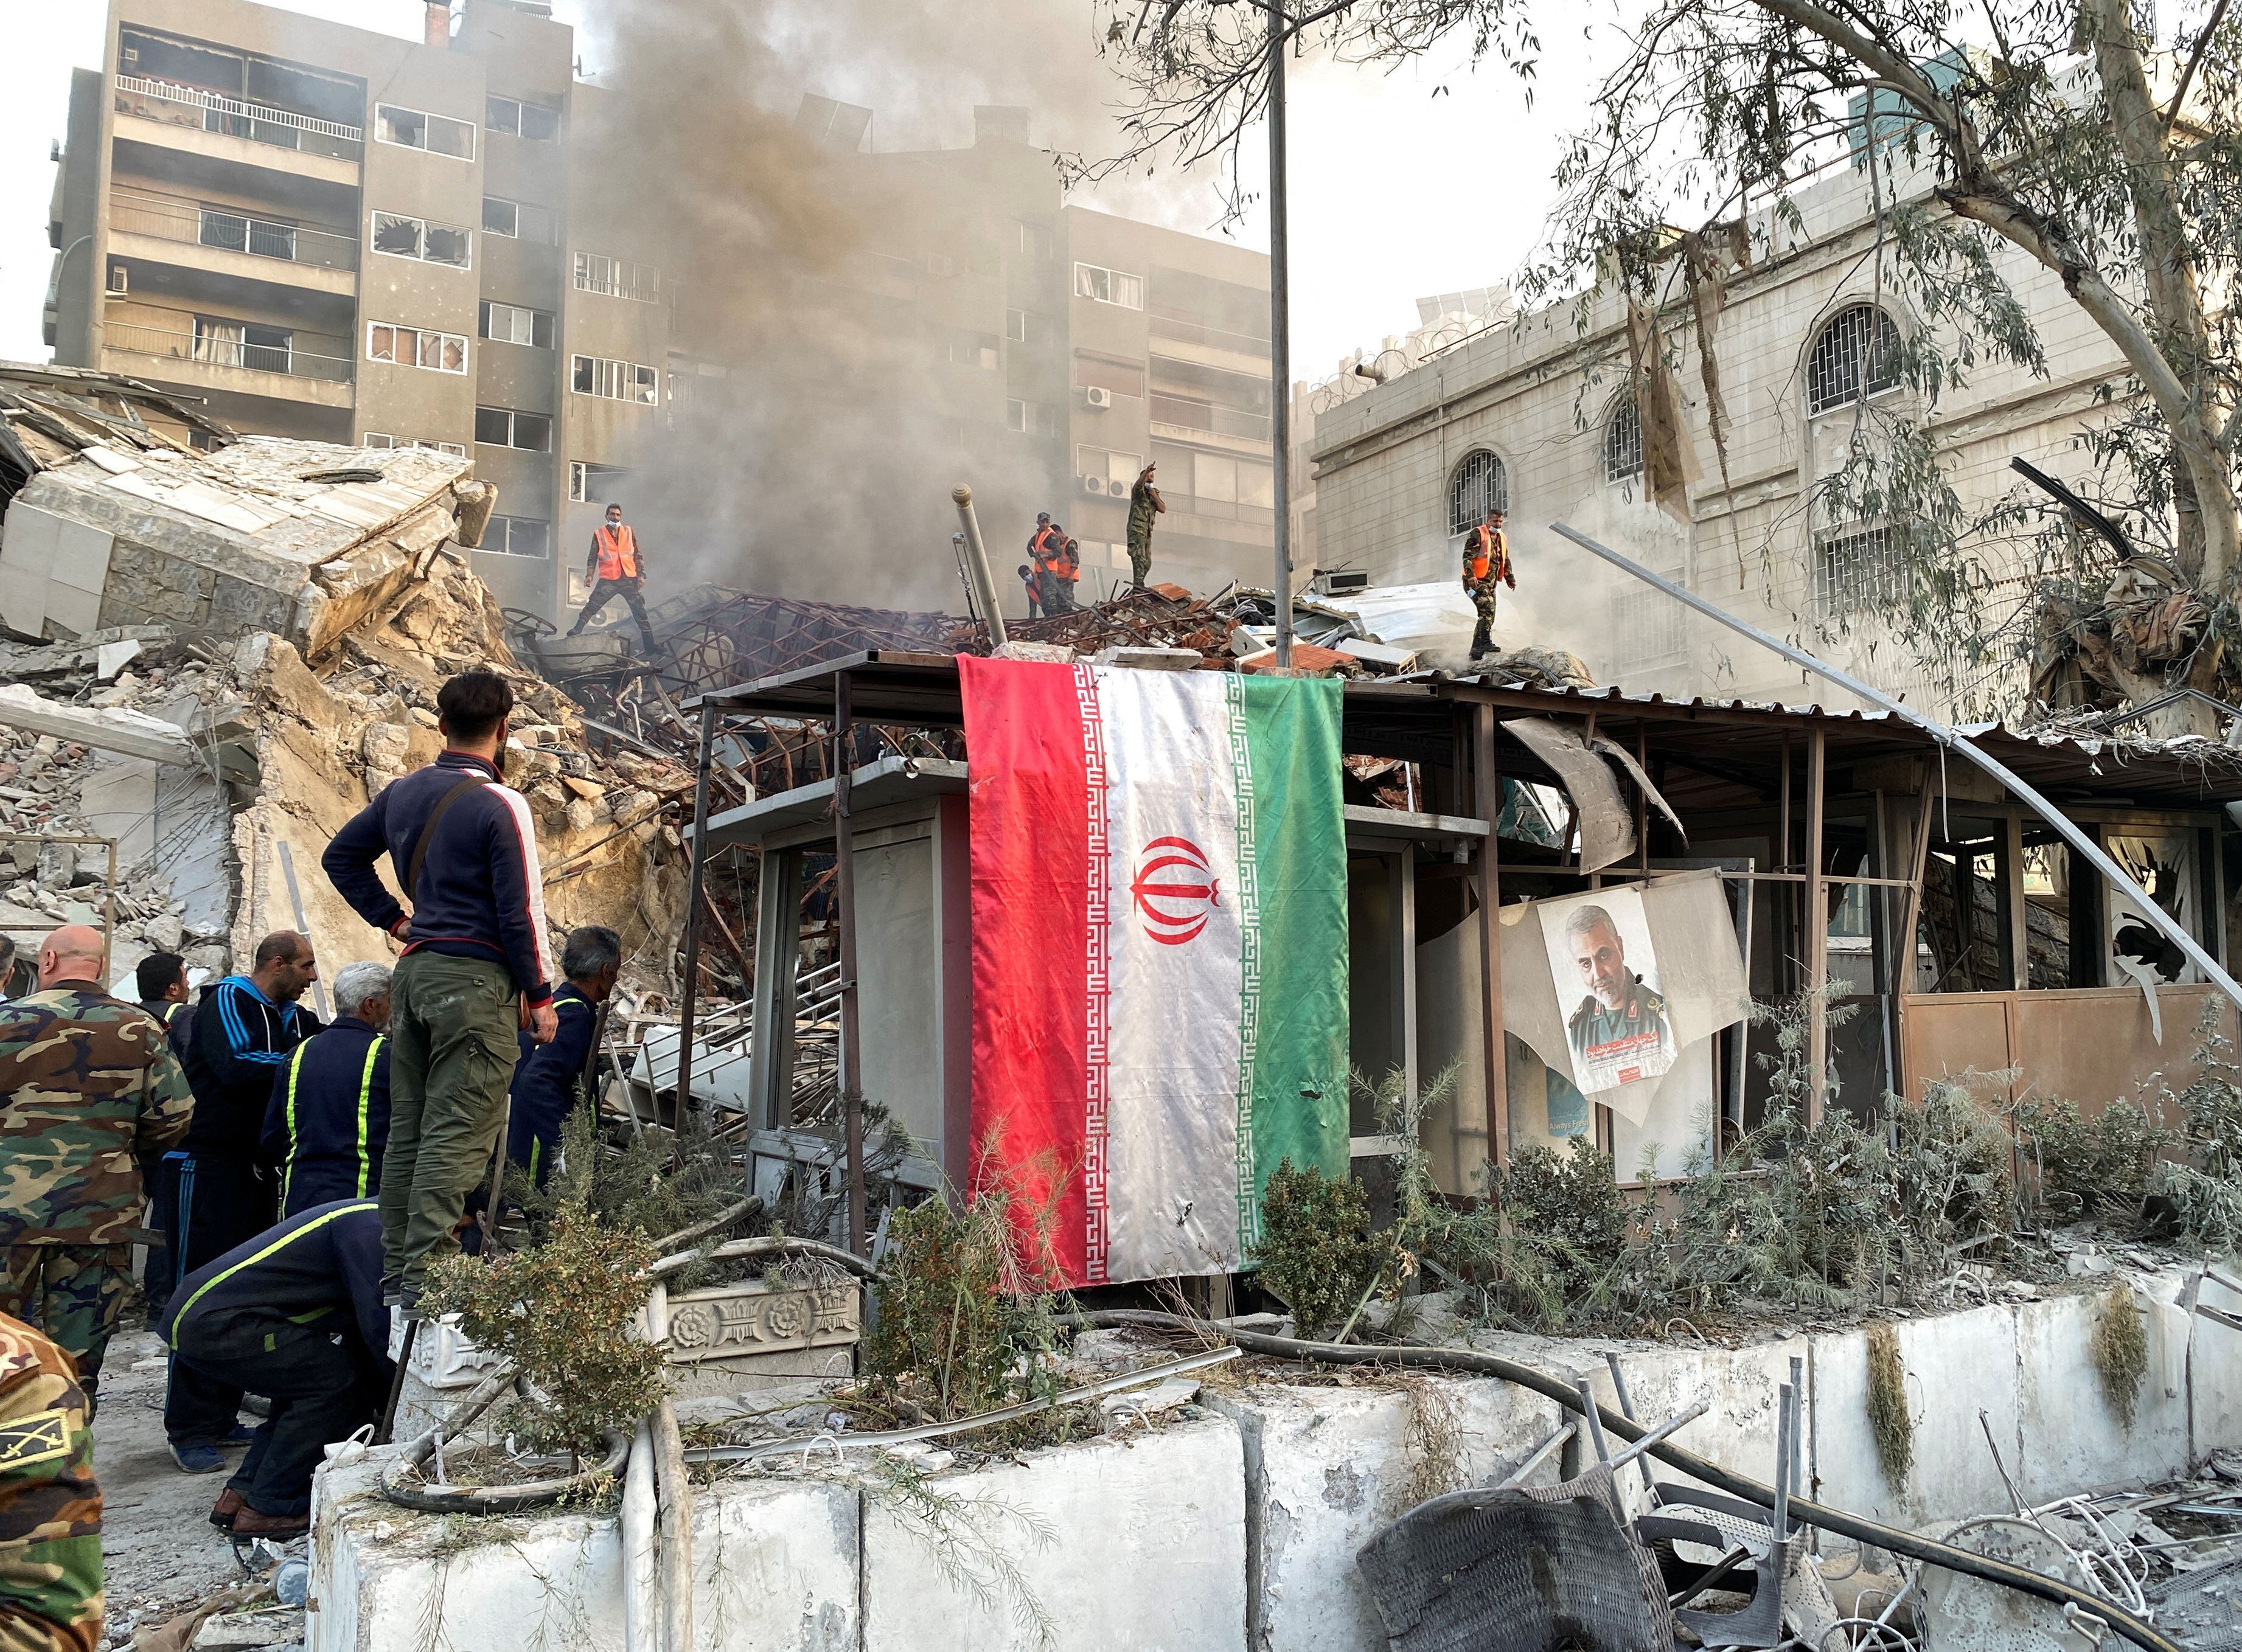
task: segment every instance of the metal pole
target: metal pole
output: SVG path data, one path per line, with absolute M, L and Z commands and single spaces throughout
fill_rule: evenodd
M 863 1164 L 863 1129 L 860 1061 L 860 1011 L 857 993 L 857 944 L 853 833 L 850 813 L 852 712 L 849 675 L 844 671 L 836 673 L 834 727 L 836 749 L 833 761 L 836 840 L 836 890 L 838 904 L 841 1087 L 846 1141 L 848 1247 L 860 1255 L 869 1255 Z M 960 501 L 961 512 L 970 512 L 970 497 Z
M 2168 913 L 2067 815 L 2017 775 L 1950 726 L 1742 620 L 1564 524 L 1552 524 L 1553 531 L 1612 565 L 1655 587 L 1708 618 L 1760 643 L 1802 668 L 1816 673 L 1931 735 L 1935 740 L 1974 764 L 2038 813 L 2095 870 L 2133 900 L 2146 918 L 2238 1006 L 2242 1006 L 2242 987 Z
M 675 1074 L 676 1083 L 673 1125 L 681 1128 L 688 1100 L 702 928 L 709 793 L 717 708 L 713 699 L 702 699 L 696 754 L 693 830 L 688 853 L 688 912 L 683 945 L 682 980 Z
M 992 647 L 1004 647 L 1009 639 L 973 505 L 971 488 L 962 483 L 953 490 L 952 498 L 958 511 L 964 538 L 964 546 L 971 579 L 988 625 Z
M 308 944 L 310 937 L 305 906 L 301 896 L 290 843 L 285 838 L 277 839 L 278 851 L 295 925 Z M 312 985 L 315 1007 L 322 1021 L 331 1021 L 332 1018 L 324 980 L 315 980 Z M 111 859 L 111 919 L 113 922 L 114 853 L 112 846 Z
M 1281 5 L 1272 5 L 1268 14 L 1270 188 L 1271 370 L 1273 499 L 1273 565 L 1276 617 L 1276 665 L 1289 669 L 1292 661 L 1292 568 L 1289 531 L 1289 287 L 1287 251 L 1286 143 L 1285 67 L 1288 20 Z

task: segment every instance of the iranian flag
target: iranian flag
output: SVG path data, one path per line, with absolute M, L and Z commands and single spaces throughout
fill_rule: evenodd
M 1048 1241 L 1047 1261 L 1066 1285 L 1237 1270 L 1258 1234 L 1260 1189 L 1281 1160 L 1342 1175 L 1347 1167 L 1347 938 L 1338 681 L 1199 671 L 1180 672 L 961 658 L 970 802 L 975 1190 L 1005 1187 Z

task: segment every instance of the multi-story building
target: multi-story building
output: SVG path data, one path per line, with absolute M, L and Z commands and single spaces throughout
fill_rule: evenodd
M 592 89 L 573 78 L 573 33 L 533 0 L 470 0 L 454 28 L 446 5 L 430 3 L 425 41 L 415 43 L 238 0 L 111 0 L 104 69 L 77 71 L 50 231 L 57 253 L 46 328 L 58 362 L 118 371 L 197 397 L 238 430 L 380 446 L 416 443 L 475 453 L 478 472 L 500 486 L 500 512 L 474 562 L 503 604 L 557 612 L 600 507 L 596 480 L 660 420 L 669 325 L 657 254 L 573 234 L 569 132 Z
M 1931 435 L 1967 512 L 1983 512 L 2012 492 L 2036 499 L 2009 466 L 2017 456 L 2075 480 L 2091 469 L 2081 435 L 2126 392 L 2125 364 L 2051 274 L 2004 246 L 1994 254 L 2046 346 L 2046 373 L 1980 358 L 1973 371 L 1924 402 L 1903 380 L 1896 343 L 1924 326 L 1879 259 L 1869 175 L 1840 160 L 1826 175 L 1751 217 L 1752 261 L 1728 270 L 1714 350 L 1728 425 L 1716 448 L 1695 341 L 1675 365 L 1688 484 L 1661 508 L 1645 498 L 1645 430 L 1629 381 L 1625 309 L 1614 290 L 1508 318 L 1395 363 L 1382 385 L 1340 386 L 1319 411 L 1314 436 L 1319 552 L 1324 565 L 1360 568 L 1382 583 L 1455 578 L 1461 538 L 1490 501 L 1507 505 L 1520 589 L 1504 595 L 1497 642 L 1568 647 L 1601 679 L 1637 690 L 1789 699 L 1845 697 L 1548 532 L 1549 523 L 1567 521 L 1762 628 L 1795 638 L 1914 704 L 1946 702 L 1956 685 L 1896 634 L 1886 616 L 1904 603 L 1909 573 L 1882 519 L 1830 520 L 1827 489 L 1856 441 L 1883 441 L 1890 416 L 1903 414 Z M 1987 535 L 1962 544 L 1988 575 L 1984 603 L 1991 623 L 2016 620 L 2030 597 L 2028 549 Z M 2016 659 L 1974 671 L 1965 705 L 2012 700 L 2024 674 Z M 1901 195 L 1931 208 L 1927 181 L 1893 157 Z
M 800 123 L 871 177 L 904 177 L 912 210 L 882 215 L 870 240 L 832 269 L 769 274 L 792 305 L 794 338 L 729 338 L 722 295 L 680 292 L 674 250 L 602 239 L 594 144 L 572 145 L 605 91 L 574 78 L 573 32 L 536 0 L 432 2 L 422 43 L 314 20 L 248 0 L 111 0 L 104 68 L 77 72 L 50 230 L 57 254 L 47 332 L 60 363 L 109 368 L 196 397 L 242 431 L 469 450 L 501 501 L 475 566 L 506 604 L 557 617 L 578 597 L 583 547 L 603 501 L 620 493 L 678 555 L 655 572 L 907 606 L 958 601 L 946 559 L 953 480 L 976 479 L 991 545 L 1007 557 L 1038 508 L 1053 512 L 1084 545 L 1085 599 L 1127 577 L 1124 512 L 1137 467 L 1156 458 L 1170 510 L 1158 526 L 1156 575 L 1205 589 L 1237 578 L 1265 582 L 1272 533 L 1266 257 L 1230 244 L 1064 205 L 1051 157 L 1029 144 L 1025 110 L 982 109 L 968 149 L 859 154 L 869 112 L 806 98 Z M 842 579 L 803 541 L 824 531 L 890 549 L 891 580 Z M 673 472 L 735 459 L 756 509 L 725 517 Z M 665 440 L 717 393 L 712 377 L 762 401 L 755 421 Z M 739 428 L 771 445 L 805 444 L 804 463 L 737 453 Z M 895 371 L 842 371 L 841 356 Z

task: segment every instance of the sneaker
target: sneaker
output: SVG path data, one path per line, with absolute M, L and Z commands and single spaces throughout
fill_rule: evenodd
M 253 1441 L 255 1431 L 252 1426 L 238 1421 L 230 1432 L 218 1444 L 221 1449 L 234 1449 L 246 1447 Z
M 236 1517 L 231 1530 L 236 1539 L 262 1538 L 281 1540 L 299 1536 L 307 1532 L 311 1522 L 308 1514 L 288 1516 L 272 1516 L 264 1515 L 245 1506 Z
M 182 1445 L 171 1442 L 169 1446 L 170 1454 L 180 1472 L 193 1475 L 204 1475 L 222 1471 L 228 1466 L 218 1448 L 206 1444 Z
M 230 1485 L 224 1490 L 209 1513 L 208 1519 L 212 1525 L 223 1530 L 232 1531 L 238 1516 L 245 1511 L 245 1504 L 240 1493 Z

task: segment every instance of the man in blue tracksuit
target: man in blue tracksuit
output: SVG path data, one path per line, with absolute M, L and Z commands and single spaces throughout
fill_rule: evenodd
M 356 1199 L 316 1205 L 224 1254 L 183 1281 L 158 1328 L 179 1368 L 191 1369 L 213 1383 L 249 1384 L 272 1399 L 272 1414 L 257 1429 L 249 1453 L 210 1513 L 212 1522 L 240 1537 L 290 1538 L 308 1528 L 311 1486 L 326 1445 L 340 1441 L 377 1417 L 394 1371 L 387 1354 L 388 1314 L 381 1301 L 381 1221 L 374 1201 Z
M 592 1055 L 600 1010 L 613 993 L 621 962 L 620 938 L 611 928 L 587 925 L 569 932 L 563 948 L 561 966 L 567 981 L 554 997 L 559 1028 L 552 1042 L 538 1046 L 523 1036 L 520 1060 L 512 1080 L 507 1152 L 510 1161 L 527 1170 L 540 1190 L 545 1187 L 556 1159 L 563 1123 L 579 1099 Z
M 282 930 L 265 937 L 254 952 L 249 973 L 226 976 L 202 998 L 183 1064 L 197 1100 L 178 1174 L 178 1227 L 171 1249 L 180 1278 L 271 1226 L 276 1212 L 275 1187 L 260 1139 L 274 1075 L 318 1022 L 298 1001 L 319 974 L 312 946 L 305 935 Z M 174 1461 L 186 1473 L 211 1473 L 224 1467 L 218 1448 L 241 1440 L 237 1416 L 243 1389 L 180 1370 L 175 1361 L 166 1391 L 165 1428 Z
M 556 1030 L 536 839 L 527 800 L 500 782 L 507 722 L 514 703 L 511 686 L 493 672 L 473 670 L 448 679 L 437 697 L 446 747 L 433 764 L 393 782 L 334 836 L 321 861 L 332 885 L 365 920 L 408 943 L 393 973 L 391 1084 L 392 1119 L 380 1188 L 387 1288 L 408 1314 L 415 1309 L 429 1263 L 458 1247 L 456 1231 L 469 1195 L 491 1168 L 524 1017 L 534 1041 L 550 1042 Z M 411 905 L 409 914 L 375 870 L 385 854 Z
M 343 966 L 333 982 L 339 1017 L 329 1027 L 299 1045 L 275 1076 L 264 1125 L 263 1144 L 267 1158 L 279 1167 L 282 1218 L 334 1200 L 373 1197 L 378 1188 L 389 1121 L 389 1042 L 386 1035 L 391 1015 L 392 972 L 385 964 L 363 960 Z

